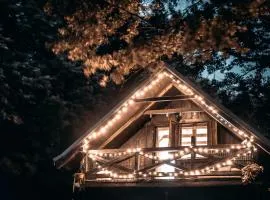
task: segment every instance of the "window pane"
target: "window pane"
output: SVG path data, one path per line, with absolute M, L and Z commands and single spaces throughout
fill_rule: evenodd
M 196 128 L 196 145 L 207 145 L 207 126 L 199 126 L 197 127 Z
M 181 146 L 191 146 L 191 137 L 193 132 L 193 128 L 195 129 L 196 137 L 196 145 L 207 145 L 207 126 L 203 125 L 198 126 L 192 127 L 193 126 L 187 127 L 182 127 L 181 131 L 182 137 L 180 138 L 181 140 Z
M 181 142 L 182 146 L 191 146 L 191 137 L 193 132 L 193 128 L 191 127 L 182 127 L 182 135 Z

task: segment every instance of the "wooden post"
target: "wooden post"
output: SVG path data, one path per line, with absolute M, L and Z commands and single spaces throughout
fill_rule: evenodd
M 140 168 L 139 157 L 140 159 L 139 154 L 137 151 L 135 154 L 135 172 L 137 173 L 139 170 Z
M 86 153 L 85 160 L 85 172 L 88 172 L 89 170 L 89 166 L 87 154 Z
M 196 129 L 193 125 L 193 132 L 191 138 L 191 145 L 192 147 L 196 146 Z M 191 153 L 191 167 L 192 169 L 194 165 L 194 161 L 196 158 L 196 154 L 193 150 Z

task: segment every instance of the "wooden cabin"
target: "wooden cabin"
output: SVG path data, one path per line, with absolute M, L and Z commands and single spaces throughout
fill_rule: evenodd
M 58 168 L 65 167 L 80 162 L 80 167 L 74 177 L 74 187 L 98 187 L 113 186 L 126 187 L 131 186 L 142 187 L 163 186 L 167 187 L 176 186 L 222 184 L 241 184 L 243 168 L 253 163 L 257 163 L 260 154 L 268 155 L 270 144 L 268 140 L 228 110 L 211 98 L 200 89 L 172 68 L 168 67 L 163 67 L 153 72 L 144 80 L 112 109 L 80 138 L 61 154 L 53 159 Z

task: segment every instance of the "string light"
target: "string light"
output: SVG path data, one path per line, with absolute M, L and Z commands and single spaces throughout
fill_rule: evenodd
M 251 151 L 247 151 L 249 152 L 237 153 L 236 156 L 221 162 L 205 167 L 201 169 L 196 169 L 188 171 L 184 171 L 184 170 L 177 172 L 156 172 L 158 171 L 143 173 L 141 171 L 137 173 L 139 177 L 140 176 L 144 178 L 149 177 L 147 176 L 154 177 L 171 177 L 188 176 L 198 176 L 206 174 L 211 173 L 211 171 L 215 171 L 221 169 L 223 165 L 224 166 L 232 166 L 234 161 L 238 158 L 242 156 L 246 156 L 251 153 Z M 104 168 L 97 162 L 95 162 L 96 165 L 98 169 L 100 169 L 99 173 L 108 174 L 111 178 L 122 179 L 135 179 L 134 174 L 128 173 L 130 174 L 122 174 L 120 175 L 113 171 L 106 168 Z M 90 154 L 89 158 L 90 158 L 94 161 L 96 160 L 95 159 L 94 155 L 99 155 L 97 152 L 94 154 Z M 132 151 L 131 148 L 130 151 Z
M 218 119 L 223 125 L 231 130 L 238 135 L 248 139 L 243 144 L 235 145 L 222 149 L 218 149 L 204 148 L 200 147 L 198 148 L 186 147 L 182 150 L 172 153 L 174 154 L 169 154 L 167 161 L 178 159 L 189 153 L 194 152 L 209 154 L 225 152 L 229 153 L 233 150 L 239 150 L 245 148 L 250 149 L 252 146 L 254 151 L 258 149 L 251 143 L 254 141 L 254 137 L 249 135 L 232 124 L 229 121 L 219 114 L 218 110 L 215 107 L 207 105 L 203 97 L 197 94 L 194 94 L 194 91 L 179 80 L 175 79 L 173 75 L 166 72 L 163 73 L 159 73 L 155 79 L 151 83 L 137 91 L 133 96 L 120 107 L 111 120 L 109 120 L 105 126 L 99 128 L 99 131 L 90 133 L 83 141 L 82 146 L 83 152 L 87 153 L 89 148 L 89 142 L 104 134 L 108 131 L 108 128 L 112 127 L 116 121 L 121 119 L 123 113 L 126 113 L 129 109 L 135 102 L 135 98 L 142 97 L 162 79 L 166 76 L 170 78 L 182 90 L 184 94 L 194 95 L 195 100 L 204 107 Z M 167 176 L 171 177 L 184 176 L 198 176 L 203 174 L 210 173 L 214 170 L 219 170 L 223 166 L 229 166 L 233 165 L 233 161 L 242 156 L 246 156 L 252 152 L 249 150 L 248 153 L 237 153 L 235 157 L 227 160 L 201 169 L 197 169 L 189 171 L 184 170 L 179 172 L 151 172 L 145 173 L 139 172 L 138 175 L 143 177 L 154 176 Z M 164 161 L 157 156 L 147 153 L 143 152 L 140 148 L 130 148 L 121 152 L 115 153 L 90 153 L 89 156 L 94 162 L 96 160 L 95 156 L 115 157 L 133 153 L 139 153 L 140 155 L 156 161 L 158 163 Z M 119 174 L 113 171 L 106 168 L 102 168 L 96 161 L 97 169 L 101 169 L 101 171 L 113 178 L 128 179 L 134 178 L 134 174 Z
M 116 121 L 121 119 L 121 115 L 126 112 L 128 111 L 129 107 L 133 105 L 135 103 L 134 99 L 140 97 L 144 96 L 146 93 L 148 91 L 154 86 L 162 79 L 165 77 L 169 77 L 173 82 L 177 84 L 177 85 L 184 93 L 185 94 L 193 95 L 194 93 L 191 88 L 188 87 L 185 83 L 181 83 L 181 81 L 179 80 L 173 75 L 166 72 L 160 72 L 154 79 L 151 83 L 137 91 L 129 100 L 125 102 L 112 119 L 102 128 L 100 128 L 100 131 L 96 133 L 94 132 L 90 133 L 89 136 L 85 137 L 89 140 L 83 142 L 82 147 L 84 153 L 89 147 L 89 144 L 87 147 L 86 143 L 88 143 L 92 140 L 97 138 L 97 137 L 106 133 L 107 132 L 107 128 L 111 127 Z M 254 137 L 250 136 L 243 131 L 234 126 L 230 123 L 225 118 L 218 114 L 218 111 L 212 106 L 207 105 L 202 96 L 195 94 L 194 96 L 198 103 L 199 103 L 205 107 L 208 111 L 216 115 L 217 117 L 224 126 L 229 128 L 235 133 L 246 138 L 248 138 L 252 141 L 254 141 Z

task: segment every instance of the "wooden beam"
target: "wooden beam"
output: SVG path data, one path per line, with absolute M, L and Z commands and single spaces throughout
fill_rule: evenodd
M 200 109 L 188 108 L 177 108 L 173 109 L 168 109 L 152 110 L 148 110 L 143 114 L 148 115 L 162 115 L 166 114 L 181 113 L 196 112 L 204 112 L 204 111 Z
M 159 102 L 172 101 L 189 100 L 194 99 L 194 95 L 177 95 L 175 96 L 169 96 L 155 97 L 140 99 L 135 99 L 134 101 L 138 103 L 151 102 Z
M 131 155 L 127 155 L 123 157 L 117 158 L 110 161 L 108 161 L 105 159 L 101 157 L 97 156 L 95 156 L 96 161 L 101 162 L 103 166 L 108 167 L 114 167 L 127 172 L 129 173 L 133 172 L 133 170 L 120 165 L 118 163 L 122 162 L 129 159 L 135 155 L 133 154 Z M 96 169 L 97 168 L 93 169 L 94 170 L 89 172 L 92 173 L 96 170 Z

